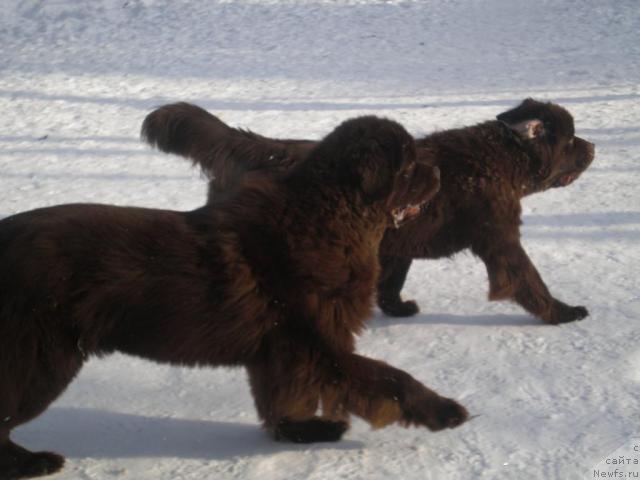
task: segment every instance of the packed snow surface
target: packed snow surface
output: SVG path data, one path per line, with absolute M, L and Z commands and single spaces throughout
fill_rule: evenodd
M 592 467 L 640 432 L 640 16 L 638 0 L 429 0 L 420 2 L 336 1 L 193 2 L 166 0 L 2 0 L 0 20 L 0 216 L 58 203 L 93 202 L 191 210 L 205 202 L 205 180 L 184 160 L 152 151 L 139 141 L 139 126 L 151 108 L 173 101 L 190 101 L 205 107 L 229 123 L 272 136 L 320 138 L 345 118 L 374 113 L 398 120 L 416 135 L 488 120 L 529 96 L 562 104 L 575 116 L 577 134 L 597 144 L 596 161 L 575 184 L 525 199 L 523 244 L 554 295 L 568 303 L 588 306 L 591 316 L 579 323 L 548 327 L 510 303 L 488 303 L 486 273 L 481 261 L 466 253 L 441 261 L 416 261 L 403 294 L 418 301 L 424 312 L 410 319 L 390 319 L 377 312 L 357 344 L 359 351 L 402 368 L 442 394 L 459 399 L 477 418 L 457 429 L 435 434 L 423 429 L 386 428 L 375 432 L 358 420 L 341 443 L 305 446 L 275 443 L 259 428 L 243 369 L 180 369 L 119 355 L 91 360 L 68 390 L 42 416 L 15 431 L 14 438 L 29 448 L 55 450 L 68 457 L 66 468 L 55 479 L 415 479 L 594 479 Z

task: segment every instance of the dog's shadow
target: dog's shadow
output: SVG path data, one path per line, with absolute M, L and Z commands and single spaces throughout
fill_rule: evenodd
M 86 408 L 53 407 L 38 419 L 16 430 L 12 436 L 15 441 L 32 450 L 52 450 L 72 458 L 107 458 L 166 457 L 213 460 L 222 460 L 240 456 L 267 455 L 285 451 L 305 451 L 311 449 L 334 449 L 346 450 L 362 448 L 363 444 L 357 441 L 345 440 L 339 442 L 304 445 L 276 442 L 263 431 L 257 421 L 248 424 L 145 416 Z
M 441 325 L 464 326 L 482 326 L 486 327 L 505 326 L 545 326 L 544 322 L 530 315 L 522 314 L 513 314 L 515 315 L 503 314 L 469 315 L 437 314 L 419 314 L 409 317 L 391 317 L 386 315 L 377 309 L 368 328 L 375 329 L 393 325 Z

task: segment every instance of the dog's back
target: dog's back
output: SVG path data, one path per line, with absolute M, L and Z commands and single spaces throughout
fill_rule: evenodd
M 234 255 L 232 251 L 216 251 L 216 242 L 208 242 L 197 230 L 199 211 L 186 213 L 138 208 L 79 204 L 58 206 L 23 213 L 0 221 L 0 282 L 3 307 L 0 312 L 2 329 L 32 326 L 44 321 L 52 323 L 48 333 L 64 331 L 74 338 L 73 349 L 78 352 L 75 343 L 80 342 L 85 354 L 103 354 L 116 350 L 169 362 L 187 364 L 202 363 L 202 358 L 190 358 L 198 350 L 194 344 L 211 335 L 241 338 L 234 313 L 225 307 L 225 291 L 209 288 L 213 284 L 226 285 L 225 256 Z M 211 351 L 211 363 L 234 363 L 236 359 Z M 214 323 L 209 320 L 211 311 L 220 312 Z

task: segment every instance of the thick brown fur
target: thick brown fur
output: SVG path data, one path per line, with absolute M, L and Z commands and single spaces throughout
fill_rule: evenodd
M 80 204 L 51 207 L 18 214 L 0 221 L 0 480 L 45 475 L 61 469 L 64 457 L 48 452 L 30 452 L 9 440 L 10 430 L 40 414 L 66 388 L 89 356 L 120 352 L 174 365 L 246 366 L 259 417 L 274 438 L 297 442 L 336 441 L 346 431 L 349 414 L 359 415 L 376 427 L 395 422 L 437 430 L 457 426 L 468 417 L 461 405 L 430 390 L 403 371 L 354 353 L 354 338 L 370 314 L 378 276 L 378 246 L 395 208 L 428 200 L 438 191 L 437 169 L 416 164 L 415 142 L 398 123 L 371 117 L 364 117 L 344 123 L 313 148 L 307 158 L 279 176 L 249 175 L 235 193 L 191 212 Z
M 573 117 L 559 105 L 527 99 L 517 107 L 501 114 L 495 120 L 464 128 L 438 132 L 417 140 L 419 161 L 437 165 L 442 173 L 441 190 L 422 217 L 397 230 L 388 230 L 380 247 L 382 272 L 378 288 L 378 303 L 383 311 L 392 316 L 408 316 L 419 312 L 414 301 L 402 301 L 400 294 L 413 258 L 441 258 L 469 249 L 485 263 L 489 277 L 489 299 L 494 300 L 512 299 L 530 313 L 551 324 L 563 323 L 584 318 L 589 314 L 583 306 L 570 306 L 553 297 L 520 243 L 521 199 L 526 195 L 570 184 L 590 165 L 594 157 L 594 145 L 575 136 Z M 151 143 L 162 149 L 187 156 L 212 178 L 210 194 L 237 186 L 241 177 L 227 178 L 218 173 L 234 170 L 238 174 L 256 170 L 268 175 L 303 159 L 311 141 L 269 139 L 254 134 L 239 155 L 227 148 L 231 138 L 238 139 L 239 132 L 225 125 L 226 131 L 212 126 L 223 124 L 219 119 L 205 112 L 209 119 L 198 124 L 197 132 L 190 120 L 198 112 L 204 118 L 200 108 L 186 104 L 166 105 L 150 114 L 144 122 L 143 135 Z M 283 161 L 276 167 L 261 160 L 275 150 Z M 174 148 L 176 138 L 185 138 L 185 132 L 189 132 L 189 150 Z M 212 153 L 223 163 L 210 161 Z
M 202 108 L 188 103 L 177 103 L 158 108 L 143 121 L 141 136 L 151 145 L 166 153 L 171 153 L 191 159 L 210 175 L 211 194 L 227 191 L 238 186 L 239 182 L 248 171 L 266 169 L 273 173 L 283 172 L 306 157 L 316 143 L 315 141 L 276 140 L 256 134 L 250 131 L 232 128 Z

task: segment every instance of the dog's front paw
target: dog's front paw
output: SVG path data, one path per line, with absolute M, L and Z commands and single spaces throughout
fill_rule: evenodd
M 419 308 L 416 302 L 412 300 L 402 301 L 399 296 L 395 298 L 381 298 L 378 303 L 381 310 L 386 314 L 393 317 L 407 317 L 415 315 L 419 312 Z
M 581 320 L 588 316 L 589 314 L 588 310 L 583 306 L 571 306 L 555 299 L 549 320 L 549 323 L 554 324 L 561 324 Z
M 316 417 L 304 420 L 292 420 L 285 418 L 280 420 L 276 426 L 274 433 L 275 440 L 299 443 L 334 442 L 340 440 L 343 435 L 349 427 L 348 423 L 344 421 L 334 421 Z
M 449 428 L 454 428 L 465 422 L 469 417 L 468 410 L 454 400 L 440 396 L 436 401 L 431 401 L 423 402 L 418 405 L 413 405 L 404 409 L 405 415 L 405 422 L 409 425 L 423 425 L 433 431 L 437 431 Z
M 441 398 L 442 402 L 432 413 L 430 420 L 430 424 L 427 425 L 431 430 L 436 431 L 448 428 L 454 428 L 462 424 L 470 417 L 465 407 L 461 405 L 452 399 L 446 398 Z

